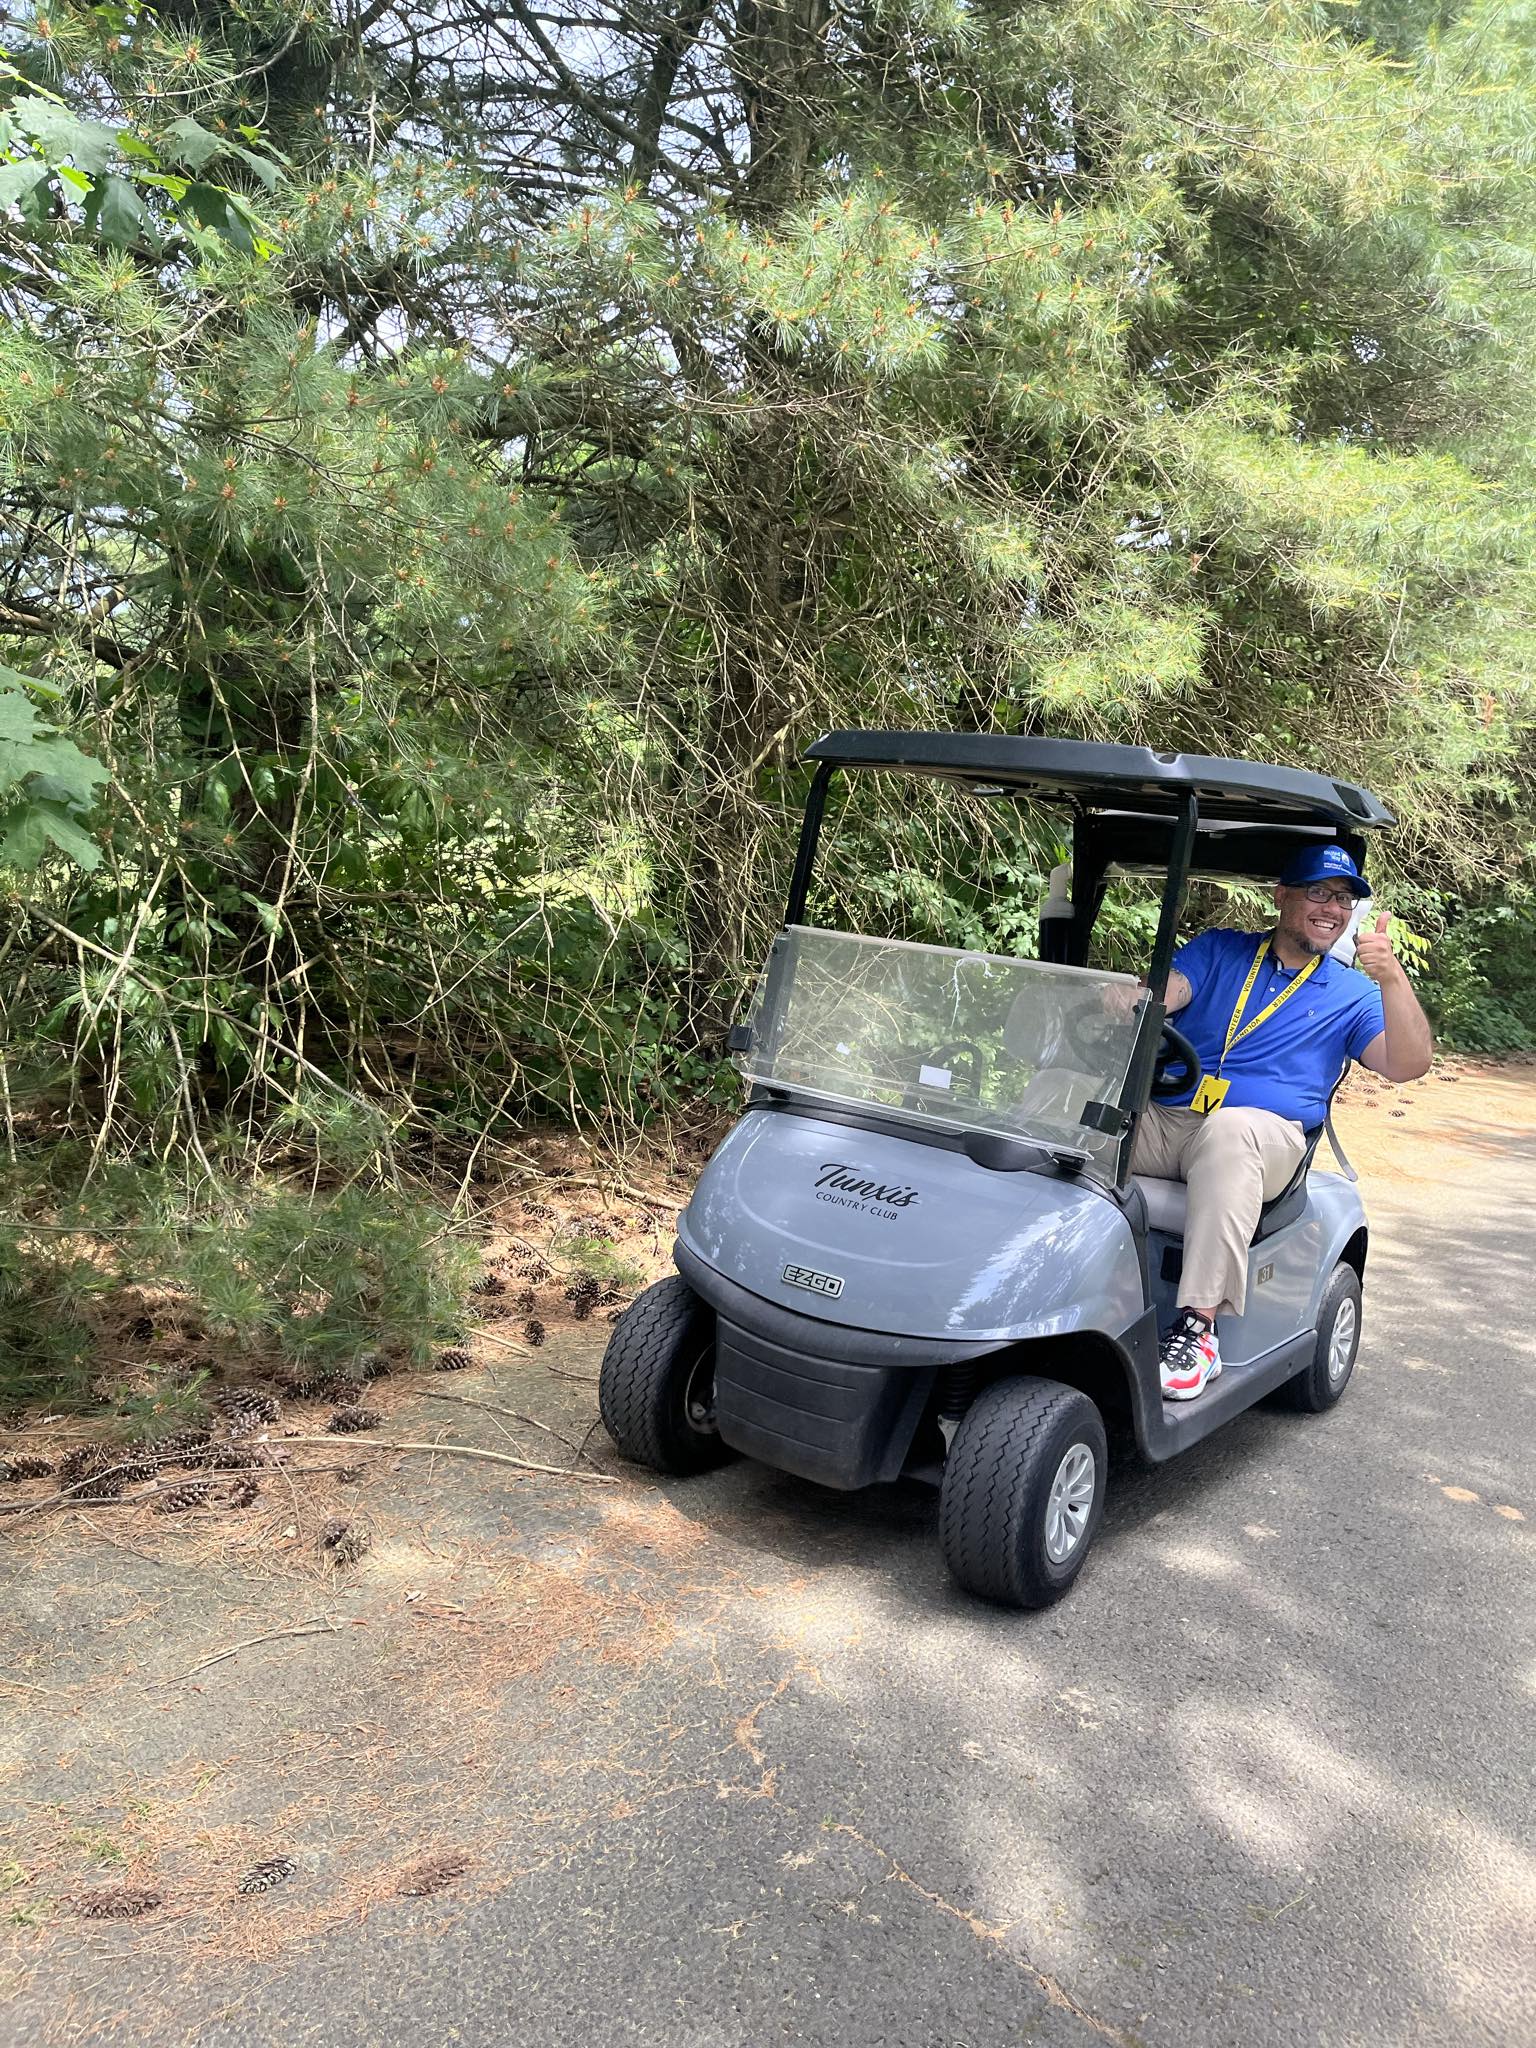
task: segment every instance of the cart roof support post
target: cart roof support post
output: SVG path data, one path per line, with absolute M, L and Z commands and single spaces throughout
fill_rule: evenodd
M 803 922 L 824 812 L 827 789 L 836 764 L 825 759 L 818 766 L 807 797 L 785 916 L 786 927 Z
M 1192 864 L 1199 821 L 1199 802 L 1195 791 L 1191 787 L 1182 793 L 1173 839 L 1159 919 L 1148 976 L 1148 987 L 1154 1000 L 1163 1004 L 1175 949 L 1179 911 Z

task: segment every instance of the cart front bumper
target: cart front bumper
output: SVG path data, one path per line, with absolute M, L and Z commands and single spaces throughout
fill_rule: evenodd
M 715 1393 L 716 1419 L 722 1438 L 736 1449 L 777 1468 L 831 1487 L 850 1489 L 898 1477 L 936 1378 L 936 1369 L 841 1363 L 774 1341 L 721 1319 L 717 1323 Z
M 830 1487 L 851 1489 L 899 1477 L 938 1377 L 946 1368 L 1007 1347 L 1007 1342 L 943 1342 L 868 1331 L 783 1308 L 724 1278 L 679 1243 L 674 1252 L 679 1272 L 717 1317 L 715 1405 L 717 1427 L 726 1443 L 759 1461 Z

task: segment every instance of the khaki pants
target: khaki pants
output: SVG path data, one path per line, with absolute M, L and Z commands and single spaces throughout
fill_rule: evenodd
M 1226 1106 L 1206 1115 L 1153 1103 L 1141 1120 L 1132 1160 L 1135 1174 L 1186 1181 L 1189 1192 L 1178 1304 L 1241 1316 L 1245 1307 L 1249 1246 L 1262 1204 L 1278 1195 L 1294 1175 L 1306 1148 L 1302 1125 L 1265 1110 Z

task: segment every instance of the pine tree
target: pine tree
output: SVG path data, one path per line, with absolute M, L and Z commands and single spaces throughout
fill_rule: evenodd
M 0 511 L 11 561 L 0 621 L 15 666 L 0 743 L 31 748 L 15 930 L 30 970 L 4 985 L 9 1102 L 68 1075 L 77 1119 L 140 1140 L 289 1132 L 359 1173 L 387 1167 L 397 1121 L 355 1103 L 391 1101 L 471 1148 L 494 1117 L 531 1108 L 627 1117 L 709 1082 L 706 1049 L 774 915 L 803 741 L 831 723 L 997 726 L 1303 761 L 1377 786 L 1404 817 L 1401 857 L 1439 890 L 1517 873 L 1532 814 L 1528 689 L 1533 13 L 1526 0 L 1332 7 L 1305 0 L 1062 0 L 1028 9 L 929 1 L 834 14 L 817 0 L 681 0 L 673 11 L 270 4 L 241 10 L 182 0 L 121 29 L 119 8 L 54 5 L 21 38 L 9 102 L 48 91 L 89 133 L 47 173 L 0 168 L 0 291 Z M 982 863 L 1018 881 L 1041 866 L 1027 828 L 987 849 L 898 825 L 878 841 L 853 814 L 857 870 L 895 924 L 1008 940 L 973 907 Z M 183 187 L 136 184 L 127 132 Z

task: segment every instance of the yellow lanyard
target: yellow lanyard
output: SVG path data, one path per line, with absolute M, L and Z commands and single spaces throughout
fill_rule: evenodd
M 1289 984 L 1250 1021 L 1239 1030 L 1239 1021 L 1256 982 L 1264 959 L 1272 941 L 1267 933 L 1262 939 L 1238 998 L 1226 1031 L 1225 1041 L 1217 1069 L 1220 1074 L 1226 1058 L 1235 1046 L 1271 1017 L 1297 992 L 1308 977 L 1320 965 L 1321 955 L 1312 956 Z

